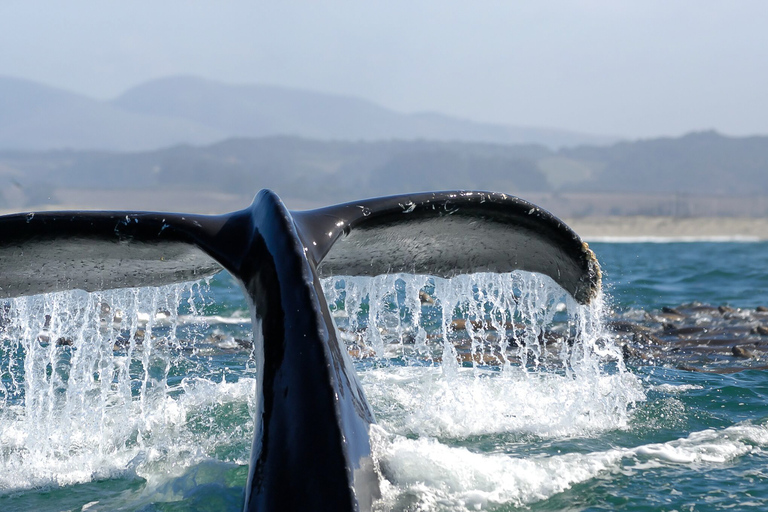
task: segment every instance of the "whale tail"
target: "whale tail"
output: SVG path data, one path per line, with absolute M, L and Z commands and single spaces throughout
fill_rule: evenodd
M 372 462 L 368 428 L 375 419 L 336 331 L 322 292 L 320 278 L 335 275 L 375 275 L 399 271 L 444 277 L 473 272 L 506 272 L 524 270 L 548 275 L 581 303 L 589 303 L 600 290 L 601 271 L 591 250 L 563 222 L 529 202 L 502 194 L 482 192 L 436 192 L 371 199 L 309 211 L 289 212 L 274 192 L 263 190 L 248 209 L 216 216 L 136 212 L 47 212 L 0 216 L 0 298 L 76 289 L 91 291 L 124 287 L 153 286 L 197 279 L 225 269 L 240 281 L 252 305 L 259 394 L 249 476 L 245 492 L 245 510 L 369 510 L 378 493 L 378 479 Z

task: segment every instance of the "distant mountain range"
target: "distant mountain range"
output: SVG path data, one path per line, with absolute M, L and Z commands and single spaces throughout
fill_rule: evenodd
M 204 146 L 179 146 L 144 152 L 52 151 L 0 151 L 0 208 L 22 209 L 41 205 L 94 206 L 102 208 L 127 208 L 139 203 L 115 203 L 125 197 L 160 192 L 155 203 L 140 208 L 221 211 L 243 207 L 260 188 L 271 188 L 294 205 L 314 206 L 380 195 L 430 190 L 468 189 L 500 191 L 533 199 L 560 215 L 623 214 L 666 215 L 768 215 L 768 137 L 731 138 L 712 132 L 699 132 L 676 138 L 666 138 L 552 150 L 539 145 L 506 145 L 468 142 L 406 141 L 326 141 L 289 137 L 239 138 Z M 217 207 L 199 204 L 205 194 L 216 195 Z M 179 193 L 173 208 L 167 204 L 165 195 Z
M 135 208 L 222 211 L 244 206 L 259 188 L 272 188 L 294 205 L 312 206 L 380 195 L 439 189 L 487 189 L 528 197 L 562 215 L 621 214 L 742 215 L 768 215 L 768 137 L 727 137 L 714 132 L 693 133 L 680 137 L 621 142 L 561 131 L 475 123 L 436 114 L 400 114 L 362 99 L 262 85 L 233 86 L 192 77 L 174 77 L 153 81 L 134 88 L 112 101 L 101 101 L 27 81 L 0 77 L 0 209 L 24 209 L 58 205 L 107 208 Z
M 479 123 L 434 113 L 403 114 L 359 98 L 265 85 L 230 85 L 188 76 L 177 76 L 152 81 L 131 89 L 112 101 L 102 101 L 33 82 L 9 77 L 0 77 L 0 150 L 50 150 L 55 149 L 133 151 L 144 151 L 182 144 L 205 145 L 236 137 L 294 136 L 336 141 L 417 140 L 484 142 L 500 144 L 537 144 L 552 148 L 583 145 L 603 145 L 615 142 L 617 138 L 594 136 L 561 130 Z

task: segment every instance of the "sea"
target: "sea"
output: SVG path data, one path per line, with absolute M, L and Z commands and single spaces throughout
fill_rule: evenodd
M 642 510 L 687 511 L 768 510 L 768 243 L 743 241 L 605 240 L 591 243 L 603 270 L 603 295 L 589 307 L 577 304 L 547 277 L 522 272 L 460 276 L 449 280 L 409 275 L 329 278 L 322 283 L 331 311 L 377 419 L 370 436 L 382 494 L 374 506 L 377 511 L 531 511 Z M 170 286 L 91 293 L 73 291 L 9 300 L 0 305 L 0 511 L 239 511 L 242 507 L 254 422 L 256 371 L 253 357 L 250 313 L 239 286 L 228 274 L 220 274 L 203 281 Z

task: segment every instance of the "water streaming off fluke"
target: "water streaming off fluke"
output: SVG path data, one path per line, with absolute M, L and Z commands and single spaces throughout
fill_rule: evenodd
M 619 457 L 576 458 L 566 464 L 520 448 L 537 441 L 597 435 L 627 428 L 634 405 L 646 398 L 638 380 L 625 369 L 619 349 L 604 337 L 601 299 L 588 306 L 578 304 L 548 277 L 524 272 L 505 274 L 470 274 L 447 279 L 402 274 L 362 278 L 341 277 L 324 281 L 324 289 L 331 309 L 354 357 L 360 358 L 360 377 L 378 418 L 374 447 L 384 484 L 380 510 L 450 510 L 510 504 L 518 505 L 538 501 L 614 466 Z
M 634 404 L 645 398 L 636 378 L 624 369 L 619 350 L 603 337 L 600 300 L 586 306 L 577 303 L 548 277 L 524 272 L 470 274 L 447 279 L 405 274 L 370 277 L 336 277 L 322 280 L 327 301 L 377 417 L 373 448 L 385 491 L 379 509 L 399 508 L 403 503 L 446 504 L 447 509 L 498 503 L 527 503 L 548 496 L 579 478 L 563 476 L 549 487 L 512 492 L 506 485 L 533 485 L 517 465 L 521 457 L 538 468 L 531 478 L 554 477 L 563 467 L 555 458 L 547 462 L 521 450 L 527 441 L 593 435 L 626 427 Z M 253 428 L 255 374 L 249 321 L 241 294 L 236 305 L 231 289 L 222 293 L 218 275 L 213 290 L 201 283 L 89 293 L 74 291 L 7 300 L 2 316 L 0 412 L 0 495 L 35 487 L 57 487 L 108 479 L 138 479 L 147 483 L 120 507 L 185 498 L 172 484 L 210 460 L 225 464 L 219 472 L 247 465 Z M 497 485 L 484 468 L 518 467 L 496 492 L 487 487 Z M 430 467 L 449 472 L 441 477 L 426 470 L 417 460 L 434 460 Z M 610 467 L 608 454 L 592 463 L 595 468 Z M 469 469 L 477 474 L 467 482 L 462 475 Z M 242 471 L 233 485 L 246 485 Z M 436 460 L 458 460 L 441 467 Z M 230 303 L 222 307 L 212 304 L 218 299 Z
M 0 491 L 7 492 L 35 486 L 59 486 L 138 474 L 146 478 L 157 472 L 176 472 L 207 457 L 216 457 L 219 451 L 236 452 L 223 460 L 246 462 L 248 454 L 236 453 L 248 448 L 252 431 L 253 374 L 249 370 L 249 352 L 229 356 L 234 372 L 230 375 L 224 362 L 213 357 L 211 330 L 200 310 L 211 297 L 205 283 L 191 283 L 154 288 L 121 289 L 89 294 L 78 290 L 7 300 L 2 318 L 0 412 Z M 221 412 L 229 408 L 240 409 L 237 424 L 225 424 Z

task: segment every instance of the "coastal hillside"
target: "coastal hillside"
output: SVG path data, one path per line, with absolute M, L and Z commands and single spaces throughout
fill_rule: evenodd
M 545 176 L 536 166 L 536 159 L 548 152 L 540 146 L 502 146 L 464 143 L 416 142 L 328 142 L 287 137 L 253 139 L 233 139 L 204 147 L 180 146 L 155 151 L 126 153 L 75 151 L 27 152 L 0 152 L 0 184 L 3 180 L 4 208 L 68 203 L 64 190 L 119 190 L 125 194 L 142 190 L 214 192 L 252 197 L 260 188 L 271 188 L 284 197 L 308 203 L 335 202 L 373 196 L 428 190 L 471 188 L 527 192 L 552 190 Z
M 670 193 L 723 196 L 765 194 L 768 190 L 768 137 L 762 136 L 744 137 L 727 137 L 712 131 L 687 134 L 678 138 L 662 138 L 619 143 L 606 147 L 581 147 L 566 149 L 557 152 L 558 157 L 588 169 L 585 179 L 573 183 L 568 189 L 595 192 L 615 192 Z
M 132 112 L 106 102 L 98 101 L 88 97 L 26 80 L 0 76 L 0 150 L 107 149 L 133 151 L 184 143 L 195 144 L 206 144 L 225 138 L 227 134 L 210 127 L 182 119 Z
M 479 189 L 499 191 L 526 197 L 562 216 L 614 215 L 729 216 L 768 216 L 768 137 L 731 138 L 710 131 L 674 138 L 621 142 L 607 147 L 585 146 L 553 150 L 540 145 L 508 145 L 462 142 L 408 141 L 325 141 L 291 137 L 236 138 L 200 147 L 184 145 L 142 152 L 66 151 L 0 151 L 0 209 L 18 209 L 54 205 L 111 207 L 122 198 L 159 196 L 146 206 L 155 209 L 200 208 L 206 194 L 216 194 L 242 208 L 260 188 L 274 188 L 289 204 L 309 207 L 374 196 L 430 190 Z M 177 201 L 168 206 L 173 194 L 178 194 Z
M 205 145 L 231 138 L 256 138 L 272 136 L 292 136 L 325 140 L 369 141 L 376 140 L 411 140 L 468 141 L 505 144 L 539 144 L 553 148 L 583 144 L 607 144 L 618 139 L 553 129 L 481 123 L 435 113 L 401 113 L 360 98 L 260 84 L 234 85 L 188 76 L 167 77 L 141 84 L 106 102 L 26 80 L 0 76 L 0 150 L 65 150 L 147 151 L 177 144 Z

